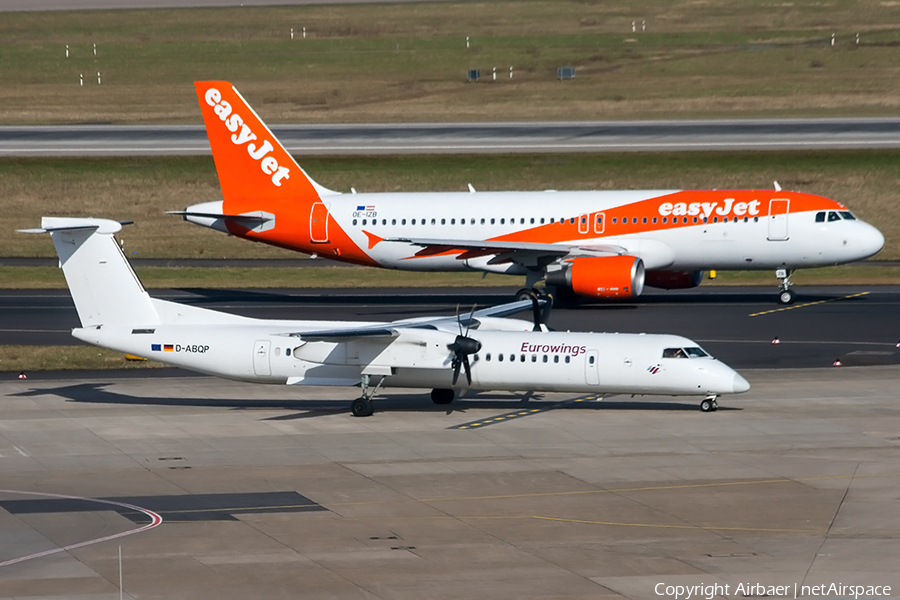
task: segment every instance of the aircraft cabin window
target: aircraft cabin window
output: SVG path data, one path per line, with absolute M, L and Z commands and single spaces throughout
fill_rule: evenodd
M 687 223 L 688 221 L 688 217 L 683 217 L 683 223 Z
M 555 223 L 555 219 L 554 218 L 550 218 L 550 224 L 554 224 Z
M 441 219 L 441 225 L 445 225 L 446 223 L 446 219 Z
M 436 219 L 432 218 L 431 221 L 431 225 L 435 225 L 436 223 Z
M 501 353 L 502 354 L 498 354 L 498 358 L 496 359 L 500 362 L 503 362 L 504 358 L 503 359 L 504 355 Z
M 571 358 L 568 354 L 565 358 L 565 363 L 570 363 L 571 359 Z
M 743 219 L 744 224 L 745 223 L 749 222 L 749 218 L 745 216 Z
M 537 363 L 537 355 L 534 355 L 534 353 L 531 357 L 531 362 L 535 363 L 536 361 Z
M 693 223 L 697 223 L 698 222 L 698 218 L 697 217 L 693 217 Z
M 638 220 L 637 216 L 632 218 L 632 223 L 635 224 L 637 224 Z
M 687 356 L 682 348 L 668 348 L 663 350 L 662 358 L 687 358 Z
M 846 220 L 856 220 L 856 218 L 851 212 L 847 211 L 841 211 L 840 213 L 842 217 Z
M 615 224 L 617 223 L 617 218 L 615 217 L 612 218 L 612 223 Z
M 837 212 L 831 211 L 828 212 L 827 220 L 830 222 L 838 221 L 841 220 L 840 216 Z
M 412 219 L 411 221 L 411 225 L 416 225 L 416 219 Z M 366 222 L 362 223 L 365 224 L 365 223 Z
M 754 217 L 754 222 L 758 222 L 759 221 L 759 217 Z
M 598 214 L 596 218 L 596 224 L 600 225 L 602 222 L 603 221 L 602 216 Z
M 491 359 L 491 354 L 489 353 L 487 353 L 485 359 L 486 361 L 490 361 Z
M 274 351 L 275 356 L 280 356 L 280 351 L 281 351 L 280 347 L 276 347 Z
M 526 360 L 526 358 L 524 354 L 523 354 L 521 355 L 520 356 L 520 362 L 525 362 Z
M 548 361 L 548 357 L 547 355 L 543 355 L 542 360 L 545 363 L 549 362 Z
M 392 219 L 392 225 L 396 225 L 396 219 Z
M 401 225 L 406 225 L 406 219 L 402 219 L 401 221 Z
M 495 219 L 493 218 L 490 219 L 490 223 L 491 225 L 495 224 Z
M 476 221 L 475 217 L 474 219 L 473 217 L 470 221 L 471 226 L 472 225 L 475 225 Z
M 559 355 L 554 355 L 554 363 L 559 363 Z
M 653 217 L 652 222 L 654 224 L 656 224 L 658 222 L 658 218 L 657 217 Z
M 291 356 L 292 349 L 290 348 L 286 348 L 285 351 L 285 355 L 289 357 Z
M 352 222 L 352 225 L 357 225 L 357 221 L 355 218 Z
M 505 218 L 501 218 L 500 221 L 500 225 L 505 224 Z
M 480 221 L 480 224 L 483 225 L 484 225 L 486 221 L 483 217 Z
M 664 224 L 666 224 L 668 221 L 667 217 L 663 217 L 662 222 Z
M 540 219 L 540 224 L 544 224 L 545 223 L 545 219 L 543 218 Z
M 826 213 L 825 211 L 821 211 L 816 213 L 815 218 L 815 222 L 825 222 Z
M 709 223 L 709 219 L 705 217 L 703 217 L 703 222 L 705 223 Z
M 593 365 L 595 362 L 595 358 L 594 356 L 590 356 L 588 360 L 589 364 Z
M 645 224 L 647 223 L 647 219 L 645 216 L 642 220 L 642 223 Z
M 713 223 L 717 223 L 718 222 L 718 218 L 717 217 L 713 217 Z
M 515 362 L 515 356 L 514 354 L 510 354 L 509 357 L 510 362 Z
M 520 218 L 520 224 L 524 224 L 525 223 L 525 219 L 524 218 Z M 533 223 L 533 220 L 532 221 Z
M 534 218 L 530 218 L 530 224 L 535 224 L 535 220 Z
M 456 219 L 451 219 L 451 225 L 455 225 L 456 223 Z

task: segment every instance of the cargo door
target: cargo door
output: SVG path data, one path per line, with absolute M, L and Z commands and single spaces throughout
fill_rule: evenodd
M 585 382 L 589 385 L 599 385 L 600 382 L 599 377 L 599 360 L 598 351 L 592 350 L 585 355 Z
M 768 240 L 773 241 L 784 241 L 788 239 L 788 226 L 789 200 L 785 199 L 774 199 L 770 200 L 768 222 Z
M 259 376 L 271 376 L 270 359 L 270 354 L 271 342 L 267 340 L 259 340 L 254 343 L 253 358 L 254 373 Z
M 312 205 L 310 219 L 310 241 L 314 243 L 326 243 L 329 241 L 328 236 L 328 210 L 329 206 L 321 202 L 317 202 Z

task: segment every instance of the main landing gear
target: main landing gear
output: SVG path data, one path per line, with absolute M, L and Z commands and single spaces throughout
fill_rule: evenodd
M 362 396 L 351 403 L 351 413 L 356 417 L 363 417 L 370 416 L 374 413 L 373 398 L 383 383 L 386 377 L 383 375 L 373 389 L 369 393 L 370 376 L 363 374 L 361 380 Z
M 455 394 L 454 390 L 450 389 L 433 389 L 431 392 L 431 398 L 434 404 L 441 405 L 445 405 L 450 404 L 454 400 Z
M 796 293 L 791 288 L 793 284 L 791 281 L 792 270 L 786 269 L 776 269 L 776 278 L 780 279 L 779 303 L 787 305 L 793 303 L 796 297 Z
M 718 407 L 717 400 L 717 396 L 713 395 L 706 398 L 700 403 L 700 410 L 703 412 L 712 412 L 716 411 Z

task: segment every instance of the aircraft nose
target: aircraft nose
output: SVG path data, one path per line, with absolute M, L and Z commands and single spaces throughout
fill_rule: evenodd
M 873 226 L 866 224 L 868 228 L 865 238 L 865 245 L 867 253 L 866 256 L 871 256 L 877 253 L 883 248 L 885 241 L 883 234 L 878 229 Z
M 743 393 L 749 390 L 751 386 L 747 380 L 744 377 L 737 373 L 735 373 L 732 386 L 734 393 Z

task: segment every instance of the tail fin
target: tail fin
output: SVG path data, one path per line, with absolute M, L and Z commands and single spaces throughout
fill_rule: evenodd
M 114 237 L 115 233 L 121 230 L 122 224 L 116 221 L 88 218 L 63 218 L 43 217 L 41 229 L 21 230 L 27 233 L 50 233 L 78 314 L 83 327 L 151 325 L 159 324 L 159 317 L 150 298 L 131 267 Z
M 299 166 L 230 82 L 222 81 L 196 81 L 195 85 L 224 199 L 244 200 L 248 199 L 267 200 L 287 197 L 314 202 L 324 195 L 337 194 L 312 180 Z

